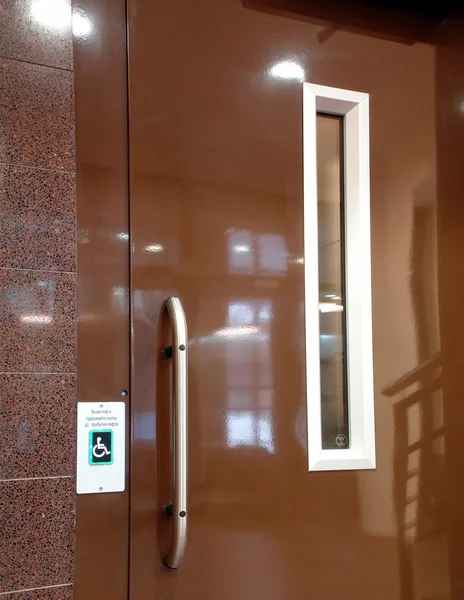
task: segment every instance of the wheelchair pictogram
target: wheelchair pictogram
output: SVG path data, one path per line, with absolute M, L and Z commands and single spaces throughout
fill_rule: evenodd
M 113 463 L 113 430 L 94 430 L 89 432 L 89 463 L 92 465 L 109 465 Z
M 96 458 L 101 458 L 110 454 L 111 454 L 111 451 L 106 448 L 105 444 L 101 442 L 102 437 L 97 437 L 97 443 L 93 448 L 93 456 Z

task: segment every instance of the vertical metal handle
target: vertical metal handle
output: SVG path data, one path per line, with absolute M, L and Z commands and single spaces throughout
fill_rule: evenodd
M 172 331 L 172 346 L 165 350 L 165 355 L 172 359 L 172 463 L 173 485 L 172 524 L 170 548 L 165 561 L 167 566 L 172 569 L 177 569 L 180 565 L 184 554 L 187 538 L 188 513 L 187 508 L 187 487 L 188 473 L 187 454 L 188 434 L 187 411 L 188 407 L 187 376 L 188 351 L 187 346 L 187 327 L 185 313 L 180 299 L 176 297 L 170 297 L 166 302 L 166 308 L 170 319 Z

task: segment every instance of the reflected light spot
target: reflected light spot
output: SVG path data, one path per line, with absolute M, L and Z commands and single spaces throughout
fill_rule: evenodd
M 263 333 L 259 327 L 255 326 L 234 326 L 230 327 L 225 327 L 215 330 L 211 334 L 198 338 L 198 343 L 206 343 L 218 341 L 227 341 L 240 340 L 246 337 L 250 337 L 250 341 L 264 341 L 268 340 L 269 336 L 267 333 Z
M 275 451 L 273 439 L 273 435 L 272 424 L 269 420 L 263 419 L 258 419 L 257 425 L 258 441 L 260 446 L 268 450 L 269 452 L 274 453 Z
M 144 249 L 144 251 L 152 253 L 158 253 L 163 251 L 164 250 L 164 246 L 160 244 L 149 244 L 151 245 L 147 245 Z
M 271 234 L 261 235 L 258 240 L 259 256 L 259 266 L 262 271 L 272 271 L 276 273 L 283 274 L 287 269 L 287 251 L 285 242 L 281 235 Z
M 113 286 L 112 291 L 111 304 L 114 309 L 123 312 L 126 308 L 126 299 L 128 299 L 128 290 L 123 286 Z
M 300 257 L 296 258 L 294 262 L 297 264 L 302 264 L 300 265 L 304 264 L 304 257 Z
M 121 240 L 125 241 L 129 240 L 129 234 L 127 233 L 122 232 L 117 234 L 117 238 Z
M 63 0 L 36 0 L 31 7 L 31 14 L 36 21 L 42 25 L 56 29 L 66 29 L 71 24 L 71 9 L 69 4 Z
M 112 289 L 112 295 L 116 297 L 120 297 L 125 296 L 126 293 L 126 289 L 122 286 L 114 286 Z
M 48 315 L 35 315 L 31 314 L 33 315 L 23 315 L 21 316 L 21 320 L 23 323 L 32 324 L 44 325 L 49 324 L 52 322 L 52 317 Z
M 235 301 L 229 303 L 227 313 L 227 322 L 228 326 L 241 327 L 245 326 L 252 325 L 255 319 L 254 312 L 254 308 L 249 303 L 241 301 Z
M 255 326 L 238 326 L 234 327 L 225 327 L 217 330 L 212 334 L 219 337 L 239 337 L 256 334 L 260 332 L 259 328 Z
M 228 414 L 226 423 L 227 433 L 227 441 L 229 447 L 235 447 L 243 445 L 247 446 L 252 445 L 255 437 L 253 425 L 253 415 L 251 412 L 241 411 L 230 411 Z
M 323 313 L 342 312 L 344 307 L 334 302 L 322 302 L 320 303 L 319 304 L 319 310 L 322 314 Z
M 35 0 L 31 7 L 31 13 L 36 22 L 46 27 L 58 30 L 64 30 L 72 26 L 73 35 L 77 37 L 84 38 L 91 33 L 93 28 L 91 20 L 80 10 L 75 10 L 72 14 L 69 2 L 62 0 Z
M 287 80 L 291 80 L 303 82 L 306 76 L 304 70 L 301 65 L 294 61 L 282 61 L 275 64 L 269 69 L 269 75 L 274 78 Z
M 276 452 L 273 441 L 273 429 L 269 411 L 265 411 L 260 414 L 253 411 L 229 411 L 226 420 L 226 427 L 227 445 L 232 448 L 246 446 L 261 447 L 272 453 Z
M 258 320 L 266 322 L 270 321 L 271 317 L 271 309 L 269 305 L 265 306 L 264 306 L 259 310 L 258 315 Z
M 85 38 L 91 33 L 93 28 L 90 20 L 82 11 L 74 10 L 72 18 L 72 27 L 73 35 L 81 38 Z
M 250 251 L 250 246 L 249 246 L 245 244 L 237 244 L 232 247 L 232 251 L 236 254 L 242 254 L 246 253 Z

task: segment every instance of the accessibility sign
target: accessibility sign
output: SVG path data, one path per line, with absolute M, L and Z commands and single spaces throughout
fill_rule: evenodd
M 114 456 L 113 449 L 113 430 L 91 430 L 89 436 L 89 463 L 92 465 L 105 465 L 112 464 Z
M 80 494 L 118 492 L 125 491 L 125 431 L 126 409 L 125 402 L 79 402 L 77 414 L 77 480 L 76 491 Z

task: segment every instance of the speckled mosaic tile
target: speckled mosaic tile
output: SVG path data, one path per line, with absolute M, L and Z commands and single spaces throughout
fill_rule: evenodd
M 73 586 L 69 585 L 67 586 L 62 586 L 54 588 L 47 588 L 40 590 L 35 590 L 2 595 L 1 600 L 73 600 Z
M 61 170 L 74 171 L 75 164 L 73 77 L 71 72 L 0 58 L 0 155 L 2 162 Z
M 73 574 L 74 532 L 74 480 L 70 478 L 0 482 L 0 510 L 2 521 L 0 540 L 0 592 L 24 589 L 71 582 Z
M 71 0 L 61 0 L 53 4 L 43 0 L 1 0 L 0 5 L 0 56 L 45 65 L 68 69 L 72 68 Z
M 0 267 L 42 269 L 65 271 L 74 271 L 76 266 L 76 242 L 75 177 L 72 173 L 8 165 L 0 163 L 0 219 L 2 235 L 0 237 Z
M 75 459 L 75 427 L 76 379 L 75 375 L 0 374 L 0 479 L 73 475 Z
M 76 279 L 74 274 L 0 269 L 0 321 L 3 325 L 0 329 L 0 372 L 72 373 L 76 373 L 76 339 L 75 306 Z

